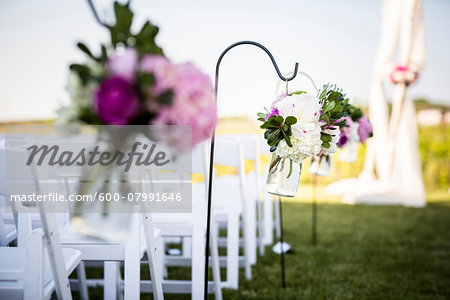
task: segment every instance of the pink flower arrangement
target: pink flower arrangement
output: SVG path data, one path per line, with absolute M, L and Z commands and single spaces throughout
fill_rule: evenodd
M 72 100 L 70 105 L 59 110 L 59 124 L 71 124 L 84 123 L 98 125 L 159 125 L 148 129 L 144 134 L 167 142 L 178 150 L 188 148 L 210 137 L 216 121 L 216 103 L 210 78 L 191 63 L 174 64 L 164 56 L 163 49 L 159 47 L 155 38 L 160 29 L 149 21 L 145 22 L 139 31 L 134 32 L 132 24 L 134 14 L 129 5 L 114 2 L 116 24 L 108 27 L 111 39 L 109 43 L 102 44 L 99 51 L 91 51 L 84 43 L 77 43 L 77 47 L 86 54 L 87 62 L 70 64 L 71 78 L 68 88 Z M 186 129 L 191 129 L 192 139 L 188 139 Z

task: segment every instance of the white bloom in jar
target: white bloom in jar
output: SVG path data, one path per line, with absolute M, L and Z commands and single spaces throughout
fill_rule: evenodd
M 306 133 L 310 131 L 315 131 L 320 130 L 320 126 L 319 122 L 321 105 L 319 99 L 306 93 L 303 94 L 287 96 L 282 100 L 276 103 L 275 106 L 278 110 L 280 115 L 285 119 L 289 116 L 293 116 L 297 119 L 297 123 L 292 126 L 292 131 L 293 137 L 299 139 Z
M 317 155 L 321 150 L 322 142 L 320 138 L 321 135 L 320 112 L 321 107 L 319 99 L 308 94 L 295 95 L 288 96 L 274 104 L 278 110 L 280 115 L 285 119 L 290 116 L 297 118 L 297 123 L 291 126 L 292 132 L 291 141 L 292 147 L 288 146 L 284 139 L 279 143 L 275 152 L 279 156 L 288 158 L 297 163 L 301 163 L 305 159 L 314 155 Z

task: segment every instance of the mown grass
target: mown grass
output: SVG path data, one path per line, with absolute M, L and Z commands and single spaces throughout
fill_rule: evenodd
M 280 256 L 275 254 L 267 246 L 265 257 L 258 257 L 258 262 L 252 269 L 254 278 L 249 281 L 245 280 L 242 270 L 240 276 L 240 285 L 238 290 L 224 290 L 224 299 L 450 299 L 450 200 L 448 194 L 440 193 L 441 200 L 435 199 L 424 208 L 408 208 L 396 206 L 379 206 L 345 205 L 338 202 L 326 202 L 321 198 L 318 205 L 318 243 L 315 247 L 311 243 L 311 204 L 305 199 L 291 201 L 283 200 L 283 212 L 285 240 L 293 247 L 293 251 L 285 256 L 287 285 L 285 290 L 281 289 Z M 190 268 L 170 268 L 169 275 L 175 279 L 189 279 Z M 102 299 L 102 287 L 90 290 L 91 299 Z M 190 299 L 190 295 L 165 295 L 165 299 Z M 142 294 L 142 299 L 152 299 L 152 294 Z M 147 268 L 143 268 L 143 278 L 148 278 Z M 99 270 L 90 270 L 91 275 Z

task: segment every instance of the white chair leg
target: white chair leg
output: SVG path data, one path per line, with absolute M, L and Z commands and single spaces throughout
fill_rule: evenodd
M 278 239 L 281 237 L 280 218 L 280 197 L 276 196 L 278 197 L 274 197 L 274 203 L 273 201 L 275 212 L 275 225 L 274 223 L 275 228 L 276 236 Z
M 192 246 L 192 241 L 190 237 L 183 237 L 182 240 L 182 256 L 186 258 L 190 258 L 192 255 L 192 250 L 191 252 Z
M 124 274 L 124 300 L 140 299 L 140 235 L 139 218 L 139 214 L 133 213 L 130 220 L 129 234 L 126 242 L 125 249 Z
M 192 262 L 191 275 L 192 281 L 191 294 L 192 300 L 203 299 L 204 294 L 205 266 L 205 222 L 204 222 L 206 218 L 205 214 L 205 210 L 198 207 L 193 207 L 193 213 L 194 215 L 192 239 Z
M 65 262 L 58 232 L 57 231 L 57 224 L 52 213 L 46 213 L 46 207 L 47 203 L 43 202 L 38 202 L 43 230 L 45 235 L 45 241 L 47 248 L 48 254 L 51 259 L 50 260 L 53 277 L 55 284 L 55 290 L 59 300 L 71 300 L 72 298 L 69 281 L 65 269 Z
M 117 283 L 119 282 L 120 263 L 115 261 L 105 261 L 104 264 L 104 300 L 113 299 L 118 299 L 118 295 L 122 292 L 119 291 Z
M 211 239 L 211 263 L 213 271 L 214 288 L 215 298 L 217 300 L 222 300 L 221 280 L 220 271 L 219 256 L 218 249 L 217 236 L 215 233 L 216 231 L 214 227 L 216 227 L 214 221 L 212 221 L 211 224 L 212 229 L 211 232 L 212 232 Z
M 248 227 L 247 232 L 248 230 L 247 236 L 249 251 L 249 261 L 250 265 L 252 265 L 256 264 L 257 258 L 257 223 L 256 206 L 255 199 L 247 199 L 248 203 L 247 204 L 248 211 L 247 209 L 247 225 Z
M 157 241 L 155 239 L 154 231 L 151 216 L 151 214 L 147 213 L 141 213 L 144 230 L 145 240 L 148 259 L 153 292 L 153 298 L 157 300 L 161 300 L 165 297 L 163 295 L 162 282 L 162 272 L 160 264 L 162 254 L 158 253 Z M 163 241 L 159 241 L 160 246 Z M 161 237 L 158 238 L 161 239 Z
M 273 243 L 273 232 L 274 228 L 273 215 L 273 202 L 272 195 L 265 192 L 264 197 L 264 245 L 272 245 Z
M 257 212 L 257 228 L 258 240 L 259 254 L 262 256 L 266 255 L 265 254 L 265 243 L 264 245 L 265 231 L 264 223 L 263 204 L 265 203 L 262 203 L 260 197 L 256 200 Z
M 251 244 L 252 238 L 250 226 L 250 216 L 248 206 L 249 203 L 244 199 L 243 204 L 243 212 L 242 214 L 243 218 L 242 222 L 243 226 L 244 251 L 244 255 L 245 267 L 244 265 L 245 273 L 245 277 L 248 281 L 252 278 L 251 269 L 251 253 L 252 249 Z
M 227 274 L 226 286 L 227 288 L 238 289 L 239 269 L 239 213 L 236 208 L 236 205 L 230 205 L 227 223 L 227 263 L 226 276 Z M 236 209 L 231 209 L 234 207 Z
M 81 261 L 77 267 L 76 269 L 77 273 L 79 287 L 80 299 L 83 300 L 89 300 L 88 291 L 86 280 L 85 266 L 83 261 Z
M 17 233 L 17 243 L 18 247 L 25 247 L 26 245 L 26 241 L 28 236 L 32 230 L 32 225 L 31 214 L 29 213 L 21 212 L 17 214 L 18 223 L 17 228 L 18 235 Z

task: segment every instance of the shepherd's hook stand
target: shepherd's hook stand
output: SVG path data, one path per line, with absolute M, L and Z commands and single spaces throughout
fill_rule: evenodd
M 317 178 L 317 174 L 313 174 L 313 189 L 312 208 L 312 244 L 313 246 L 317 245 Z
M 208 295 L 209 260 L 210 228 L 212 208 L 212 197 L 213 175 L 214 154 L 215 136 L 215 127 L 211 138 L 210 159 L 209 171 L 208 194 L 207 217 L 206 237 L 205 254 L 205 268 L 204 291 L 204 299 L 206 300 Z M 224 50 L 217 61 L 215 73 L 215 80 L 214 93 L 217 102 L 218 89 L 219 73 L 220 63 L 227 52 L 233 48 L 240 45 L 252 45 L 261 49 L 269 56 L 280 79 L 284 82 L 291 81 L 296 77 L 298 70 L 298 63 L 295 63 L 294 71 L 292 76 L 288 78 L 284 77 L 280 71 L 274 58 L 268 49 L 259 43 L 252 41 L 240 41 L 231 45 Z M 284 289 L 286 285 L 285 281 L 284 262 L 284 255 L 282 247 L 283 243 L 283 230 L 281 230 L 281 258 L 282 286 Z M 281 214 L 280 216 L 280 222 L 282 222 Z

